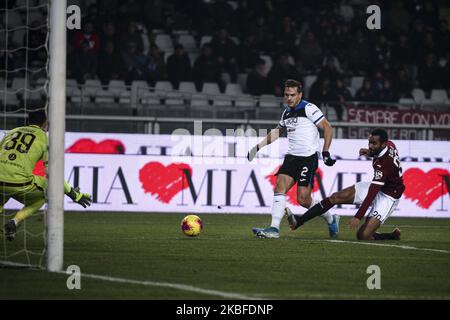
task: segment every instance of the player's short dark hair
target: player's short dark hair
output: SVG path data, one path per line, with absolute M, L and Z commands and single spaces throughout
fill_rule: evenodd
M 387 134 L 386 130 L 379 128 L 375 129 L 371 132 L 372 137 L 373 136 L 379 136 L 381 142 L 383 143 L 387 141 L 388 141 L 389 137 L 388 136 L 388 132 Z
M 38 110 L 30 111 L 28 114 L 28 125 L 36 125 L 40 126 L 44 124 L 47 120 L 47 116 L 45 110 L 44 110 L 40 109 L 42 110 Z
M 264 59 L 258 58 L 254 63 L 254 67 L 261 65 L 265 65 L 266 63 Z
M 301 83 L 298 81 L 293 79 L 289 79 L 285 81 L 284 86 L 289 88 L 293 87 L 297 88 L 298 92 L 301 93 L 303 88 Z

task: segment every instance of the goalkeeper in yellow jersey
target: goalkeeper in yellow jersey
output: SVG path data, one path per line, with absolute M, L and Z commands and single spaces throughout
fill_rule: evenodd
M 9 199 L 12 198 L 25 205 L 15 216 L 4 225 L 4 233 L 6 238 L 11 241 L 15 238 L 16 231 L 18 226 L 22 221 L 36 212 L 43 206 L 46 201 L 45 195 L 47 187 L 47 178 L 32 174 L 36 164 L 39 160 L 43 160 L 47 169 L 48 151 L 47 138 L 46 134 L 47 126 L 47 121 L 45 111 L 35 111 L 28 114 L 28 125 L 16 128 L 8 132 L 0 143 L 0 212 L 2 212 L 4 206 Z M 91 204 L 91 196 L 80 192 L 78 188 L 73 188 L 66 182 L 64 182 L 64 191 L 72 200 L 85 208 Z

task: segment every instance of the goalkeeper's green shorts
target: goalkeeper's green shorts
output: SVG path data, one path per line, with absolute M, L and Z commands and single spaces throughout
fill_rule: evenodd
M 48 183 L 46 177 L 38 176 L 34 175 L 32 180 L 28 182 L 20 184 L 8 183 L 0 181 L 0 207 L 3 207 L 6 202 L 11 198 L 12 198 L 26 206 L 30 205 L 38 201 L 45 200 L 45 194 L 47 187 Z

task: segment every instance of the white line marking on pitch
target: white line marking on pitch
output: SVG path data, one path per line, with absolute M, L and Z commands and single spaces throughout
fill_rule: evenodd
M 312 240 L 315 241 L 327 242 L 336 243 L 346 243 L 350 244 L 367 245 L 372 246 L 389 247 L 398 248 L 408 250 L 426 251 L 444 253 L 450 253 L 450 251 L 448 250 L 436 249 L 423 248 L 411 247 L 413 246 L 397 245 L 385 244 L 369 242 L 362 242 L 364 241 L 358 242 L 354 241 L 336 240 Z
M 82 272 L 81 276 L 87 278 L 112 282 L 121 283 L 125 283 L 139 285 L 150 286 L 163 287 L 193 292 L 209 295 L 217 296 L 225 298 L 233 299 L 250 300 L 258 300 L 261 298 L 252 297 L 244 295 L 237 293 L 230 292 L 226 292 L 215 290 L 205 289 L 183 284 L 171 283 L 164 282 L 144 281 L 135 280 L 120 278 L 105 276 L 90 274 L 83 274 Z M 57 273 L 65 274 L 65 272 L 59 272 Z
M 264 300 L 263 298 L 253 297 L 237 293 L 206 289 L 201 288 L 183 284 L 171 283 L 164 282 L 144 281 L 113 277 L 91 274 L 81 273 L 81 277 L 111 282 L 120 283 L 124 283 L 137 285 L 150 286 L 170 288 L 185 291 L 194 292 L 207 295 L 211 295 L 229 299 L 252 300 Z M 39 269 L 39 266 L 34 265 L 30 265 L 6 261 L 0 261 L 0 263 L 7 266 L 18 267 L 29 267 Z M 66 272 L 62 271 L 58 271 L 57 274 L 66 274 Z

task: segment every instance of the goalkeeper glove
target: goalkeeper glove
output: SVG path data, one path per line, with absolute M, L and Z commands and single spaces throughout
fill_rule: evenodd
M 255 157 L 257 153 L 259 150 L 259 146 L 257 145 L 253 147 L 252 148 L 248 153 L 247 156 L 248 161 L 252 161 Z
M 79 187 L 75 187 L 77 188 L 71 188 L 70 193 L 69 191 L 68 195 L 72 200 L 85 208 L 88 206 L 90 206 L 92 201 L 91 197 L 89 194 L 81 193 Z
M 323 160 L 325 164 L 325 165 L 329 166 L 333 166 L 335 164 L 336 160 L 331 158 L 330 153 L 327 151 L 323 151 L 322 154 Z

